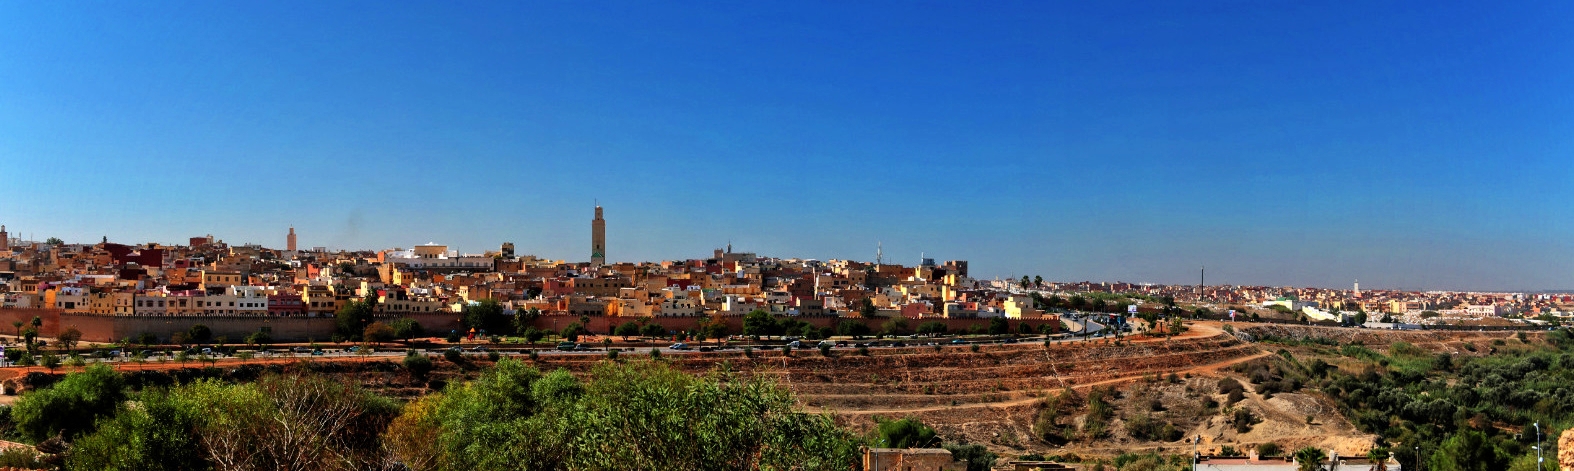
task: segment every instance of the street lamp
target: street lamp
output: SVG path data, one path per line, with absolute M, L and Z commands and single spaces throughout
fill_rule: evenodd
M 1544 459 L 1542 455 L 1541 440 L 1541 432 L 1539 428 L 1539 421 L 1533 424 L 1536 429 L 1537 433 L 1537 445 L 1532 448 L 1536 449 L 1538 457 L 1537 466 L 1537 470 L 1541 471 L 1542 467 L 1542 463 Z
M 1415 454 L 1415 459 L 1416 465 L 1415 469 L 1418 471 L 1420 470 L 1420 461 L 1419 446 L 1414 446 Z

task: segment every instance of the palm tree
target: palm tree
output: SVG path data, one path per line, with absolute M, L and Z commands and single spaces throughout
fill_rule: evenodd
M 21 327 L 25 324 L 21 321 L 14 321 L 12 324 L 16 331 L 16 336 L 19 337 L 21 336 Z
M 1043 281 L 1043 280 L 1042 276 L 1035 275 L 1033 279 L 1034 283 L 1034 285 L 1038 287 L 1042 287 Z

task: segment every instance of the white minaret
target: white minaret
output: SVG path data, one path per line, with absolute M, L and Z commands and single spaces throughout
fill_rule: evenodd
M 1357 279 L 1354 283 L 1353 289 L 1354 293 L 1354 297 L 1358 298 L 1361 297 L 1360 289 L 1359 284 L 1359 280 Z

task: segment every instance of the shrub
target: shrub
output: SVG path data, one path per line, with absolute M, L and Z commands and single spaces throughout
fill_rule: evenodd
M 443 355 L 444 359 L 448 361 L 456 364 L 462 362 L 463 358 L 462 354 L 457 350 L 453 349 L 449 349 L 444 351 Z
M 870 356 L 870 352 L 867 346 L 861 346 L 857 348 L 857 353 L 862 356 Z
M 1246 433 L 1251 431 L 1253 425 L 1260 420 L 1247 409 L 1236 409 L 1230 422 L 1238 433 Z
M 429 372 L 433 369 L 434 365 L 429 357 L 412 352 L 403 359 L 402 364 L 412 377 L 420 381 L 425 381 Z
M 1270 457 L 1279 456 L 1283 453 L 1281 448 L 1277 443 L 1271 442 L 1266 442 L 1268 443 L 1259 444 L 1256 448 L 1258 455 L 1262 457 Z

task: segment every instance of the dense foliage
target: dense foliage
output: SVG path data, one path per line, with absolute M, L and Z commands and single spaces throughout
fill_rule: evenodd
M 1300 342 L 1337 356 L 1338 368 L 1320 360 L 1300 361 L 1283 352 L 1271 361 L 1254 363 L 1243 370 L 1260 394 L 1295 390 L 1312 385 L 1339 403 L 1344 414 L 1362 431 L 1378 435 L 1378 453 L 1391 451 L 1406 471 L 1417 469 L 1417 459 L 1425 470 L 1535 470 L 1538 423 L 1546 457 L 1556 456 L 1555 437 L 1574 421 L 1574 339 L 1566 329 L 1547 333 L 1546 343 L 1515 340 L 1513 346 L 1498 340 L 1490 346 L 1464 345 L 1462 349 L 1487 355 L 1461 355 L 1433 352 L 1405 342 L 1395 342 L 1383 353 L 1361 345 L 1346 345 L 1335 349 L 1318 342 Z
M 416 470 L 598 469 L 848 469 L 856 459 L 858 441 L 833 425 L 828 417 L 795 412 L 789 392 L 760 379 L 744 379 L 722 371 L 700 378 L 670 368 L 659 362 L 603 363 L 583 382 L 562 369 L 546 375 L 513 360 L 503 360 L 478 380 L 418 400 L 390 427 L 388 443 L 400 460 Z

